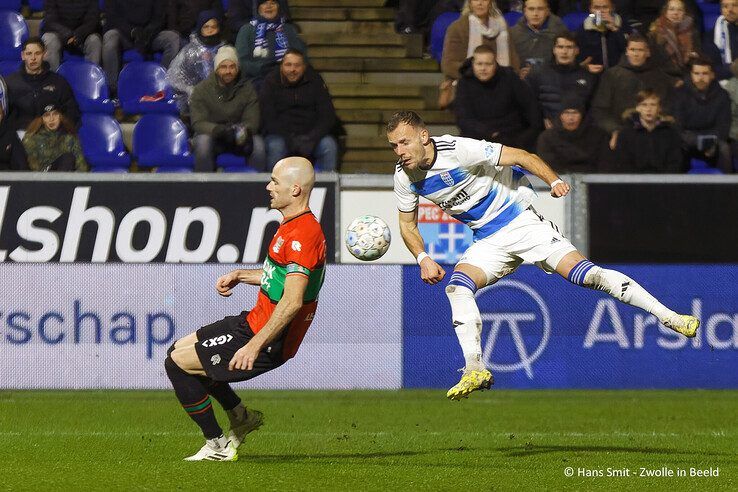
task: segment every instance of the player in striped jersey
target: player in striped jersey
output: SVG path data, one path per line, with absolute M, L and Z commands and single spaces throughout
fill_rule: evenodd
M 386 127 L 388 140 L 398 157 L 394 178 L 394 188 L 398 203 L 400 228 L 405 245 L 417 259 L 423 281 L 432 285 L 444 280 L 445 272 L 424 250 L 424 241 L 417 227 L 419 196 L 423 196 L 473 230 L 474 242 L 458 262 L 445 290 L 450 301 L 453 325 L 466 360 L 461 381 L 448 391 L 447 398 L 458 400 L 477 390 L 489 388 L 493 382 L 492 375 L 482 362 L 481 337 L 482 321 L 475 299 L 476 291 L 511 273 L 524 261 L 534 263 L 549 273 L 555 272 L 577 285 L 604 291 L 620 301 L 641 308 L 654 315 L 666 326 L 688 337 L 695 336 L 700 321 L 692 316 L 679 314 L 667 308 L 636 282 L 620 272 L 599 267 L 590 262 L 560 233 L 555 225 L 535 212 L 530 205 L 534 193 L 525 175 L 511 166 L 520 166 L 550 185 L 552 197 L 564 197 L 571 189 L 540 157 L 522 150 L 484 141 L 451 136 L 431 137 L 422 119 L 416 112 L 404 111 L 393 115 Z
M 188 461 L 233 461 L 238 458 L 237 449 L 246 435 L 262 425 L 262 414 L 258 410 L 246 409 L 228 383 L 247 380 L 276 368 L 294 356 L 316 312 L 319 291 L 323 283 L 326 258 L 325 238 L 319 223 L 308 207 L 310 195 L 315 179 L 312 164 L 302 157 L 291 157 L 279 161 L 274 168 L 268 186 L 271 208 L 279 210 L 284 218 L 270 244 L 263 268 L 254 270 L 235 270 L 217 279 L 216 292 L 225 297 L 230 296 L 234 287 L 241 283 L 261 286 L 253 309 L 203 327 L 175 342 L 169 350 L 165 368 L 177 397 L 187 413 L 200 427 L 206 439 L 205 445 L 196 454 L 184 459 Z M 229 434 L 225 437 L 212 409 L 211 396 L 226 410 L 230 423 Z

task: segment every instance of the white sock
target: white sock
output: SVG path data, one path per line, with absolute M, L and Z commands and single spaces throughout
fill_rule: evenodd
M 587 273 L 583 281 L 584 286 L 606 292 L 615 298 L 625 303 L 642 309 L 656 316 L 661 321 L 666 320 L 677 314 L 663 305 L 653 296 L 635 281 L 627 276 L 617 271 L 594 266 Z
M 465 359 L 465 369 L 470 370 L 481 370 L 485 368 L 482 359 L 481 338 L 482 320 L 473 292 L 468 288 L 457 285 L 448 285 L 445 290 L 451 306 L 454 328 Z
M 208 439 L 207 442 L 210 447 L 217 450 L 225 448 L 228 444 L 228 440 L 225 436 L 221 434 L 220 436 L 212 439 Z

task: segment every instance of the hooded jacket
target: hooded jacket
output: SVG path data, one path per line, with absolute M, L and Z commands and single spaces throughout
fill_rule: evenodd
M 649 132 L 641 123 L 639 114 L 634 110 L 626 113 L 623 128 L 620 132 L 617 140 L 616 155 L 612 171 L 619 173 L 683 173 L 687 171 L 679 132 L 675 126 L 673 117 L 662 116 L 654 129 Z
M 549 62 L 533 69 L 526 79 L 543 111 L 544 117 L 554 121 L 558 116 L 561 109 L 561 101 L 564 96 L 576 96 L 587 108 L 594 93 L 597 82 L 597 75 L 591 73 L 577 64 L 567 65 L 559 65 L 553 59 Z
M 167 0 L 167 11 L 166 16 L 168 29 L 177 32 L 183 37 L 188 37 L 196 28 L 199 14 L 204 11 L 214 11 L 221 24 L 221 30 L 225 27 L 222 22 L 224 18 L 223 6 L 220 0 Z
M 561 34 L 569 31 L 560 18 L 551 13 L 539 30 L 534 30 L 530 28 L 524 16 L 520 18 L 516 24 L 510 30 L 510 36 L 520 59 L 522 64 L 528 62 L 534 65 L 545 61 L 550 58 L 556 37 Z
M 626 56 L 623 56 L 619 64 L 605 71 L 601 78 L 599 85 L 592 102 L 593 116 L 597 124 L 607 132 L 612 133 L 620 128 L 624 112 L 635 107 L 639 91 L 647 88 L 652 89 L 659 95 L 663 106 L 669 99 L 675 80 L 659 68 L 653 68 L 649 59 L 642 65 L 637 67 L 630 64 Z
M 717 135 L 718 139 L 724 141 L 728 140 L 731 122 L 731 103 L 729 95 L 719 84 L 717 80 L 713 80 L 704 92 L 698 91 L 689 77 L 686 77 L 684 85 L 676 90 L 673 99 L 673 114 L 680 126 L 683 133 L 692 133 L 700 135 Z
M 482 82 L 474 76 L 470 58 L 461 68 L 462 77 L 459 81 L 454 106 L 456 118 L 462 136 L 498 142 L 507 145 L 532 150 L 539 132 L 543 129 L 540 111 L 532 92 L 525 82 L 521 80 L 510 67 L 498 66 L 494 75 L 488 82 Z
M 296 136 L 303 136 L 315 145 L 323 137 L 330 134 L 336 122 L 336 115 L 331 97 L 323 79 L 311 66 L 307 65 L 304 75 L 296 84 L 290 85 L 284 80 L 278 66 L 264 80 L 260 96 L 264 133 L 279 135 L 285 138 L 289 141 Z
M 65 79 L 56 73 L 49 70 L 48 62 L 43 62 L 43 72 L 34 76 L 27 73 L 24 66 L 19 70 L 9 75 L 6 80 L 10 110 L 9 118 L 13 127 L 17 130 L 24 130 L 33 119 L 41 115 L 45 105 L 52 103 L 59 107 L 62 113 L 76 125 L 79 121 L 80 115 L 78 106 L 71 88 Z
M 204 44 L 196 33 L 191 33 L 190 42 L 179 52 L 170 65 L 167 71 L 167 78 L 177 94 L 178 102 L 180 102 L 180 111 L 185 106 L 196 85 L 206 79 L 214 71 L 214 57 L 220 47 L 224 45 L 223 41 L 211 47 Z
M 196 134 L 212 135 L 217 125 L 244 124 L 253 134 L 258 132 L 260 120 L 259 103 L 256 92 L 249 81 L 239 78 L 227 87 L 219 84 L 217 75 L 214 71 L 204 80 L 194 87 L 190 100 L 191 122 Z

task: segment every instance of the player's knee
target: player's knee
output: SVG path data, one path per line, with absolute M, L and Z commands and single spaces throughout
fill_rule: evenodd
M 170 353 L 165 359 L 164 364 L 166 373 L 170 376 L 175 373 L 179 373 L 183 371 L 172 358 Z

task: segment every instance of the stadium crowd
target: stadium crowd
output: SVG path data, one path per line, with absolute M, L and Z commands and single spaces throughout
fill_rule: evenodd
M 684 0 L 584 0 L 580 1 L 402 0 L 398 4 L 396 28 L 401 33 L 423 32 L 430 37 L 441 31 L 443 48 L 438 60 L 444 80 L 439 89 L 439 106 L 453 112 L 462 136 L 491 140 L 537 152 L 560 172 L 606 172 L 681 173 L 697 159 L 708 169 L 732 174 L 738 145 L 738 0 L 721 0 L 720 5 Z M 86 146 L 82 130 L 86 112 L 104 112 L 121 117 L 114 104 L 94 107 L 75 98 L 64 60 L 85 60 L 100 70 L 104 95 L 118 101 L 128 116 L 147 104 L 154 113 L 169 113 L 189 126 L 195 171 L 211 172 L 224 165 L 219 158 L 226 154 L 258 171 L 270 170 L 278 160 L 288 155 L 306 156 L 322 171 L 338 170 L 339 150 L 334 130 L 338 119 L 322 76 L 309 65 L 307 46 L 292 22 L 286 0 L 231 0 L 225 9 L 220 0 L 45 0 L 40 38 L 31 37 L 23 42 L 20 67 L 0 81 L 0 170 L 89 170 L 80 149 Z M 124 65 L 152 59 L 174 92 L 173 101 L 164 101 L 164 90 L 138 95 L 126 106 L 132 88 Z

